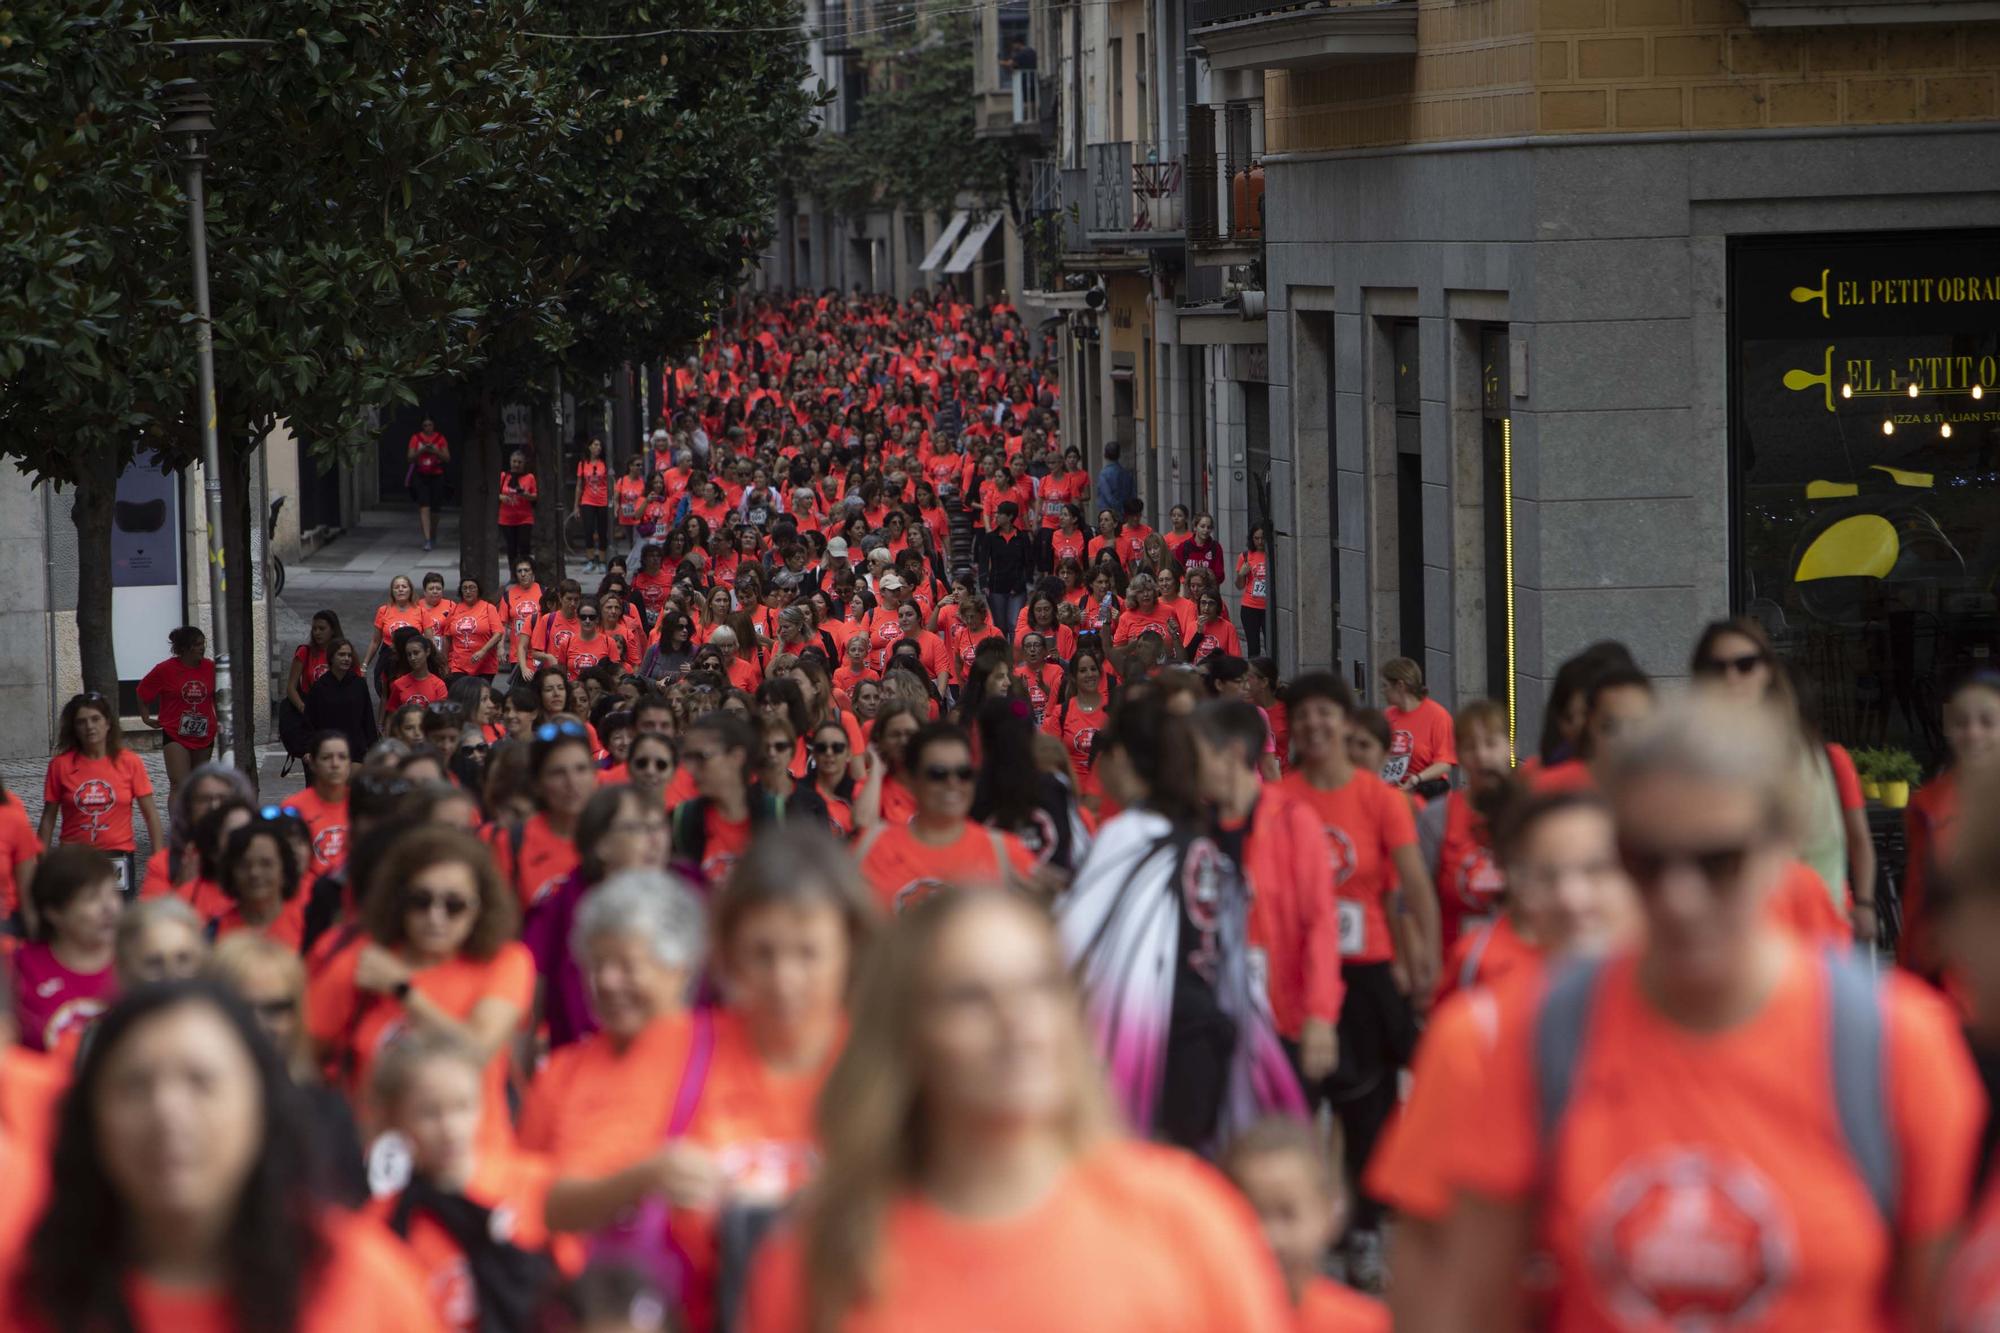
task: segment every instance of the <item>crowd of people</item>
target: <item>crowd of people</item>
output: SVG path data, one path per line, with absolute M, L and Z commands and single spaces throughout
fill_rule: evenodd
M 361 648 L 326 611 L 292 659 L 283 708 L 305 786 L 269 801 L 213 756 L 213 668 L 198 630 L 180 630 L 138 696 L 169 757 L 165 822 L 111 700 L 84 693 L 64 708 L 38 829 L 15 796 L 0 803 L 0 898 L 10 918 L 12 1035 L 0 1064 L 0 1327 L 69 1330 L 1110 1330 L 1505 1333 L 1509 1330 L 1972 1330 L 2000 1326 L 2000 1186 L 1985 1185 L 2000 1012 L 2000 832 L 1970 817 L 2000 798 L 2000 676 L 1968 676 L 1944 705 L 1952 761 L 1911 806 L 1901 930 L 1884 930 L 1873 844 L 1852 759 L 1818 734 L 1761 626 L 1726 620 L 1692 636 L 1688 689 L 1659 687 L 1621 644 L 1597 643 L 1562 665 L 1531 748 L 1498 702 L 1433 700 L 1417 662 L 1384 661 L 1370 703 L 1328 670 L 1281 674 L 1263 650 L 1270 577 L 1262 532 L 1225 552 L 1211 517 L 1176 506 L 1156 532 L 1117 458 L 1094 477 L 1060 443 L 1051 349 L 1004 304 L 824 296 L 748 303 L 668 376 L 662 422 L 620 478 L 590 440 L 574 478 L 594 583 L 540 577 L 526 537 L 510 537 L 507 584 L 396 576 Z M 449 445 L 427 421 L 410 454 L 428 545 Z M 501 509 L 542 487 L 517 454 Z

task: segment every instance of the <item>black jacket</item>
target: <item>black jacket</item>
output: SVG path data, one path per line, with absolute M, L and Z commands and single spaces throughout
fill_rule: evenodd
M 982 586 L 989 595 L 1016 596 L 1026 592 L 1033 555 L 1033 538 L 1017 526 L 1014 531 L 1005 537 L 989 531 L 978 540 L 977 569 Z M 1002 632 L 1010 632 L 1012 627 L 1004 627 Z
M 347 737 L 354 762 L 359 763 L 368 749 L 378 738 L 375 705 L 365 680 L 358 672 L 350 672 L 343 680 L 330 672 L 320 678 L 305 694 L 305 720 L 309 734 L 324 730 L 339 731 Z

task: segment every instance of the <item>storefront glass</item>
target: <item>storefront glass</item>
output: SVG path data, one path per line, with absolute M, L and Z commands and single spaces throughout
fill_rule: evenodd
M 1736 608 L 1763 623 L 1793 667 L 1828 738 L 1857 746 L 1909 748 L 1927 767 L 1941 760 L 1940 691 L 1966 670 L 1993 665 L 2000 646 L 2000 249 L 2000 232 L 1741 238 L 1731 244 L 1731 443 L 1735 482 L 1733 546 Z

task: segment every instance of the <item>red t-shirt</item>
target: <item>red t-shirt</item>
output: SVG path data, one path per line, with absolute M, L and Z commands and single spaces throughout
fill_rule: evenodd
M 190 749 L 201 750 L 213 744 L 217 728 L 217 717 L 214 705 L 215 663 L 207 658 L 190 668 L 176 658 L 169 658 L 157 664 L 137 686 L 137 696 L 144 703 L 155 705 L 164 738 Z
M 606 507 L 609 501 L 608 492 L 609 488 L 607 466 L 602 460 L 595 461 L 585 460 L 578 463 L 576 473 L 579 485 L 578 504 L 587 507 Z
M 1266 553 L 1261 551 L 1248 551 L 1238 557 L 1237 570 L 1249 569 L 1249 576 L 1242 589 L 1241 605 L 1246 609 L 1265 610 L 1268 604 L 1268 559 Z
M 1341 954 L 1344 962 L 1387 962 L 1394 956 L 1385 903 L 1398 881 L 1391 854 L 1416 843 L 1414 820 L 1408 799 L 1373 775 L 1357 771 L 1343 787 L 1327 792 L 1312 786 L 1303 773 L 1290 773 L 1277 784 L 1280 789 L 1313 808 L 1326 830 L 1338 899 Z
M 417 475 L 440 476 L 445 473 L 445 460 L 449 454 L 447 439 L 440 433 L 418 431 L 411 436 L 407 448 L 407 454 L 414 462 Z
M 618 479 L 614 486 L 616 497 L 616 519 L 622 526 L 633 527 L 639 523 L 645 505 L 646 483 L 641 479 L 633 478 L 628 475 Z
M 41 853 L 43 848 L 35 829 L 28 819 L 22 802 L 10 794 L 0 793 L 0 916 L 11 916 L 18 904 L 18 877 L 20 869 L 25 862 Z
M 1466 791 L 1455 789 L 1446 796 L 1445 825 L 1439 847 L 1438 864 L 1431 867 L 1440 905 L 1441 951 L 1448 955 L 1459 934 L 1497 913 L 1505 884 L 1491 847 L 1491 834 L 1484 819 L 1477 814 Z
M 133 815 L 136 798 L 152 796 L 153 790 L 143 761 L 136 752 L 128 749 L 94 760 L 77 751 L 59 752 L 49 760 L 44 789 L 44 805 L 56 805 L 60 811 L 59 842 L 87 844 L 105 852 L 131 852 L 135 849 Z
M 1419 773 L 1436 763 L 1457 764 L 1454 730 L 1450 713 L 1435 700 L 1426 698 L 1414 709 L 1406 711 L 1392 706 L 1383 711 L 1392 735 L 1382 774 L 1383 779 L 1393 785 L 1401 782 L 1405 775 Z
M 347 799 L 344 791 L 338 801 L 328 801 L 320 797 L 314 789 L 308 787 L 286 800 L 283 804 L 306 822 L 310 834 L 312 853 L 309 872 L 315 877 L 328 873 L 344 864 L 348 832 Z
M 517 477 L 512 472 L 503 472 L 500 477 L 498 519 L 499 526 L 523 526 L 533 524 L 535 500 L 538 494 L 538 483 L 533 474 L 522 474 Z
M 539 902 L 560 885 L 577 866 L 580 858 L 572 840 L 553 829 L 543 814 L 536 813 L 521 826 L 519 864 L 516 869 L 513 832 L 505 825 L 489 825 L 485 835 L 492 849 L 496 868 L 504 881 L 515 888 L 524 911 Z
M 499 609 L 489 602 L 483 600 L 475 604 L 462 604 L 456 607 L 446 621 L 448 640 L 448 668 L 453 674 L 497 674 L 501 654 L 499 646 L 481 656 L 474 656 L 507 627 L 507 623 Z
M 414 602 L 401 606 L 386 602 L 378 608 L 373 619 L 374 626 L 384 645 L 390 644 L 396 631 L 405 627 L 424 628 L 419 604 Z
M 1108 713 L 1103 707 L 1087 708 L 1076 698 L 1066 704 L 1052 699 L 1045 712 L 1044 729 L 1062 740 L 1069 751 L 1079 784 L 1079 794 L 1088 796 L 1101 794 L 1101 786 L 1092 769 L 1092 749 L 1097 733 L 1108 721 Z
M 421 677 L 413 673 L 407 673 L 389 682 L 388 702 L 391 712 L 399 708 L 414 699 L 430 702 L 442 701 L 447 697 L 448 687 L 443 679 L 433 674 L 427 674 Z

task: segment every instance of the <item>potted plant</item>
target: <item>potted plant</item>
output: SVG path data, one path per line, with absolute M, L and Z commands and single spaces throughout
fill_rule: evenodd
M 1882 795 L 1879 775 L 1882 753 L 1878 748 L 1855 748 L 1850 755 L 1856 769 L 1864 797 L 1870 800 L 1880 800 Z
M 1883 752 L 1877 772 L 1877 777 L 1881 787 L 1883 804 L 1898 810 L 1907 806 L 1911 786 L 1921 780 L 1922 770 L 1912 753 L 1901 749 L 1891 749 Z

